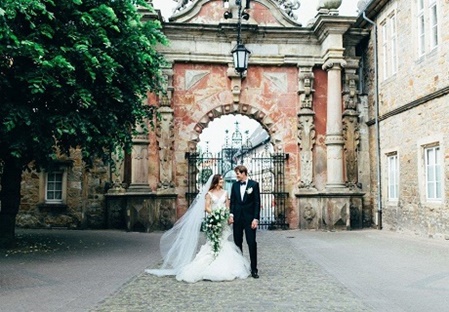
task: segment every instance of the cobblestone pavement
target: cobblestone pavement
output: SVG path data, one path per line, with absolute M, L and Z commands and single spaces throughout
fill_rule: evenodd
M 117 292 L 107 298 L 91 311 L 168 311 L 305 311 L 309 312 L 322 311 L 372 311 L 372 308 L 363 303 L 355 294 L 296 249 L 292 243 L 294 238 L 289 235 L 290 231 L 258 231 L 259 279 L 250 278 L 243 280 L 236 280 L 228 282 L 215 282 L 203 281 L 193 284 L 179 282 L 173 277 L 157 277 L 143 272 L 125 285 Z

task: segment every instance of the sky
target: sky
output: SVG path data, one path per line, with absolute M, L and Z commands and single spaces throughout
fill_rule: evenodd
M 298 21 L 303 25 L 307 25 L 308 21 L 315 17 L 317 11 L 316 9 L 320 0 L 300 0 L 301 5 L 299 9 L 295 12 L 298 16 Z M 156 9 L 160 9 L 163 16 L 166 19 L 172 15 L 172 12 L 177 3 L 175 0 L 153 0 L 153 4 Z M 357 4 L 359 0 L 343 0 L 342 4 L 340 8 L 340 15 L 344 15 L 351 16 L 357 15 Z

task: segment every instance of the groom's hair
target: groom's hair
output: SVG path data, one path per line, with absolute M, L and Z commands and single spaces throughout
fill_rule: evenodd
M 243 174 L 248 175 L 248 173 L 247 168 L 243 165 L 239 165 L 235 167 L 234 171 L 237 172 L 237 171 L 241 173 L 245 173 Z

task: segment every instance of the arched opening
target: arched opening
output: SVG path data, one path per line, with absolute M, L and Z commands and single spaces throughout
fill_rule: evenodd
M 199 141 L 197 145 L 197 152 L 205 161 L 204 166 L 207 171 L 201 179 L 206 181 L 210 174 L 221 173 L 225 180 L 225 189 L 230 192 L 232 184 L 237 180 L 233 169 L 236 165 L 243 164 L 247 165 L 251 162 L 251 158 L 262 150 L 272 152 L 273 149 L 268 132 L 256 121 L 244 115 L 238 114 L 236 115 L 224 115 L 211 121 L 199 136 Z M 249 172 L 250 176 L 253 172 Z
M 261 193 L 261 214 L 260 227 L 265 228 L 288 228 L 285 211 L 287 195 L 285 191 L 285 183 L 284 176 L 286 153 L 276 152 L 271 140 L 270 135 L 261 123 L 243 114 L 230 114 L 216 117 L 204 124 L 196 145 L 196 151 L 188 155 L 189 168 L 188 179 L 188 199 L 190 203 L 211 175 L 218 173 L 224 177 L 225 183 L 224 187 L 230 194 L 233 184 L 236 180 L 234 169 L 239 164 L 247 166 L 249 178 L 259 182 Z

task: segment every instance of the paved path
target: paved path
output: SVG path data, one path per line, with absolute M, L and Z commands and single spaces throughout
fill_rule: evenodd
M 178 282 L 172 277 L 160 278 L 143 273 L 144 268 L 157 268 L 159 263 L 158 243 L 161 233 L 130 233 L 115 231 L 50 231 L 28 230 L 21 232 L 22 241 L 36 241 L 36 248 L 27 253 L 25 248 L 0 256 L 0 311 L 131 311 L 356 311 L 449 311 L 449 241 L 427 239 L 384 231 L 370 230 L 343 232 L 319 232 L 294 230 L 282 231 L 258 231 L 260 278 L 217 283 L 204 281 L 193 284 Z

